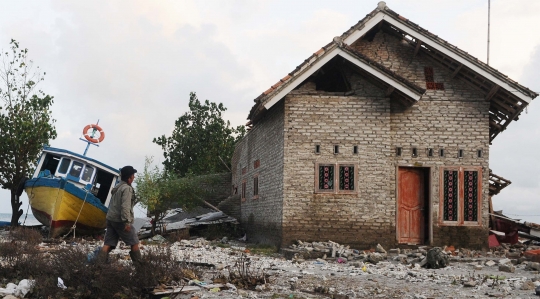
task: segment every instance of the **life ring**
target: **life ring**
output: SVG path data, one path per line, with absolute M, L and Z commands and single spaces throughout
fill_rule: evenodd
M 104 140 L 105 136 L 105 134 L 103 130 L 100 126 L 93 124 L 91 124 L 84 127 L 83 132 L 85 139 L 93 143 L 100 143 Z M 94 138 L 89 135 L 88 132 L 89 129 L 93 129 L 99 131 L 100 134 L 99 139 Z

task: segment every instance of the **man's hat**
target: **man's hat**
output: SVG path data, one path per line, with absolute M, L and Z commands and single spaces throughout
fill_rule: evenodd
M 125 166 L 119 171 L 121 171 L 121 175 L 122 177 L 126 176 L 130 176 L 136 173 L 138 171 L 131 166 Z

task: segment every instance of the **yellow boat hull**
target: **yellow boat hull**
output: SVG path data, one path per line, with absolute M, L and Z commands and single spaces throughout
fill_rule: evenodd
M 33 213 L 37 220 L 46 226 L 50 227 L 50 237 L 59 237 L 69 232 L 74 227 L 76 234 L 94 234 L 102 232 L 106 226 L 106 216 L 107 208 L 91 193 L 77 187 L 71 183 L 57 178 L 51 179 L 45 179 L 42 178 L 30 180 L 25 184 L 25 190 L 28 194 Z

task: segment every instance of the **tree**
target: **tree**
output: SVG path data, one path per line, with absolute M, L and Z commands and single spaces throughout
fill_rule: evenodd
M 173 206 L 181 208 L 186 211 L 188 211 L 202 203 L 204 195 L 208 192 L 202 186 L 207 185 L 210 178 L 206 177 L 198 177 L 188 174 L 187 176 L 180 178 L 174 174 L 160 169 L 156 166 L 152 166 L 152 158 L 147 157 L 143 173 L 138 175 L 135 180 L 136 186 L 136 193 L 140 204 L 147 209 L 152 219 L 152 235 L 155 231 L 156 223 L 162 220 L 168 210 Z
M 48 144 L 49 140 L 55 139 L 57 135 L 54 125 L 55 120 L 51 116 L 50 108 L 53 103 L 53 98 L 35 87 L 44 79 L 45 72 L 41 73 L 39 69 L 33 70 L 32 61 L 27 58 L 28 49 L 19 48 L 19 43 L 12 39 L 10 45 L 10 50 L 0 54 L 2 58 L 0 68 L 0 124 L 0 186 L 11 191 L 11 199 L 12 213 L 11 226 L 18 225 L 18 221 L 23 212 L 20 208 L 22 203 L 16 193 L 20 182 L 24 177 L 29 176 L 32 169 L 44 144 Z
M 198 175 L 230 171 L 230 163 L 236 142 L 244 136 L 245 132 L 244 126 L 239 126 L 235 128 L 230 127 L 229 121 L 225 122 L 222 117 L 222 112 L 227 111 L 222 103 L 218 104 L 206 100 L 204 104 L 199 101 L 196 94 L 192 91 L 189 102 L 189 111 L 182 115 L 175 123 L 175 129 L 170 137 L 163 136 L 154 138 L 153 142 L 161 146 L 164 152 L 165 161 L 163 163 L 167 171 L 172 172 L 183 178 L 188 173 Z

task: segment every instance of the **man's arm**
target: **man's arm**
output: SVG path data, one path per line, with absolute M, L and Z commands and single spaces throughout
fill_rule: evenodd
M 121 217 L 122 222 L 129 224 L 131 223 L 133 219 L 131 219 L 131 201 L 133 193 L 133 189 L 129 187 L 123 190 L 121 200 L 122 200 Z

